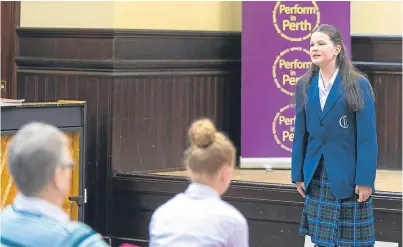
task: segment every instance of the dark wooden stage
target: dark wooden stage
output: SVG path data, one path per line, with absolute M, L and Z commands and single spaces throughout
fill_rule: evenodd
M 236 169 L 233 176 L 233 181 L 238 181 L 262 183 L 287 184 L 291 184 L 290 170 L 275 170 L 271 171 L 261 170 L 254 170 Z M 377 191 L 402 192 L 402 171 L 378 170 L 377 173 L 375 187 Z M 182 171 L 158 172 L 153 174 L 156 174 L 174 176 L 187 176 L 186 171 L 180 170 Z
M 287 181 L 289 171 L 281 171 L 267 172 L 260 170 L 244 171 L 239 169 L 229 189 L 223 198 L 237 208 L 244 214 L 248 221 L 250 232 L 250 246 L 257 247 L 263 246 L 300 247 L 305 246 L 305 238 L 298 234 L 299 223 L 303 205 L 303 200 L 296 190 L 294 185 L 285 183 L 270 183 L 259 181 L 243 181 L 249 176 L 253 178 L 264 177 L 273 181 Z M 111 242 L 118 244 L 130 238 L 133 243 L 147 246 L 149 220 L 154 210 L 177 193 L 184 191 L 188 184 L 188 179 L 184 175 L 184 171 L 161 174 L 116 174 L 113 179 L 113 189 L 112 194 L 114 195 L 111 218 L 111 223 L 114 227 L 111 233 Z M 384 242 L 397 243 L 401 246 L 402 226 L 402 213 L 401 172 L 378 171 L 377 185 L 380 189 L 392 191 L 377 191 L 373 196 L 373 201 L 376 224 L 376 236 L 378 241 Z

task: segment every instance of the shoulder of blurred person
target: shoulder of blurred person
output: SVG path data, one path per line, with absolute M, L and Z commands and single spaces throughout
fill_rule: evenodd
M 36 215 L 20 213 L 16 213 L 13 209 L 11 205 L 8 205 L 0 214 L 1 241 L 4 246 L 55 246 L 53 245 L 69 247 L 71 246 L 80 247 L 98 247 L 110 246 L 103 240 L 102 236 L 87 225 L 81 222 L 69 221 L 60 221 L 47 217 Z
M 109 246 L 105 241 L 102 236 L 102 235 L 93 230 L 92 228 L 84 223 L 80 222 L 76 222 L 70 221 L 67 225 L 67 227 L 69 231 L 69 235 L 66 237 L 64 243 L 63 241 L 63 246 L 92 247 L 98 247 Z

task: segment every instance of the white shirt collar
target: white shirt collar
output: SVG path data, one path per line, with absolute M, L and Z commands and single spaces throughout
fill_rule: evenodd
M 319 76 L 318 85 L 319 89 L 324 90 L 329 90 L 329 92 L 338 74 L 339 70 L 339 68 L 337 68 L 331 78 L 326 88 L 324 88 L 323 82 L 320 70 L 319 72 Z
M 218 193 L 212 188 L 207 185 L 199 183 L 194 182 L 190 184 L 185 192 L 185 194 L 190 196 L 193 197 L 215 197 L 219 198 L 220 197 Z
M 31 213 L 45 215 L 47 216 L 55 219 L 62 222 L 66 222 L 69 221 L 69 218 L 62 208 L 55 205 L 42 199 L 34 197 L 27 197 L 19 193 L 16 197 L 13 204 L 14 208 L 18 211 L 28 212 Z

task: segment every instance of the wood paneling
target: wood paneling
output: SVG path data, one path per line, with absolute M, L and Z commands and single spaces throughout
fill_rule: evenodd
M 355 65 L 363 72 L 367 74 L 374 89 L 376 100 L 375 104 L 377 116 L 377 129 L 379 149 L 378 164 L 378 169 L 398 170 L 402 170 L 402 36 L 353 36 L 352 43 L 352 52 Z
M 182 155 L 188 142 L 186 130 L 193 120 L 200 117 L 209 117 L 217 123 L 223 123 L 223 119 L 229 115 L 222 113 L 230 110 L 227 96 L 224 92 L 239 80 L 231 74 L 210 74 L 202 75 L 178 75 L 159 77 L 139 77 L 127 79 L 115 79 L 114 94 L 120 96 L 114 98 L 113 107 L 114 117 L 113 140 L 113 160 L 114 172 L 122 173 L 152 170 L 163 170 L 182 167 Z
M 376 98 L 377 127 L 378 141 L 379 146 L 378 165 L 378 169 L 398 170 L 402 170 L 402 75 L 385 73 L 383 74 L 379 74 L 369 73 L 369 77 L 373 86 L 375 92 Z
M 16 98 L 17 94 L 16 85 L 16 65 L 14 60 L 15 56 L 19 53 L 18 48 L 19 48 L 18 44 L 19 40 L 15 31 L 15 27 L 20 25 L 20 15 L 21 1 L 1 1 L 1 42 L 0 40 L 1 48 L 1 82 L 2 87 L 1 90 L 1 97 L 6 98 Z
M 52 28 L 37 28 L 21 27 L 15 30 L 20 38 L 20 57 L 21 61 L 30 61 L 39 62 L 43 60 L 65 62 L 64 66 L 60 65 L 60 69 L 70 68 L 68 64 L 76 65 L 81 61 L 85 64 L 91 64 L 92 61 L 97 62 L 111 62 L 113 58 L 113 49 L 114 31 L 107 29 L 72 29 L 68 28 L 64 29 Z M 49 65 L 42 65 L 41 68 L 45 69 L 49 69 Z M 69 64 L 66 60 L 70 61 Z
M 88 222 L 102 232 L 106 232 L 107 205 L 106 201 L 109 195 L 110 184 L 111 150 L 112 107 L 113 78 L 101 75 L 88 75 L 70 71 L 47 71 L 44 67 L 40 69 L 36 70 L 31 69 L 28 71 L 21 66 L 18 71 L 18 94 L 19 98 L 25 98 L 27 102 L 54 101 L 65 99 L 74 100 L 85 100 L 87 103 L 87 118 L 86 153 L 86 173 L 88 204 L 86 212 L 86 222 Z
M 352 35 L 352 57 L 353 61 L 362 62 L 372 63 L 374 64 L 385 63 L 390 65 L 394 63 L 397 64 L 402 64 L 402 36 L 382 35 Z M 401 68 L 397 71 L 401 72 Z

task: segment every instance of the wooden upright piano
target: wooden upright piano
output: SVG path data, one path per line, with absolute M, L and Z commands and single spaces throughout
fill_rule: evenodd
M 35 103 L 24 103 L 17 105 L 1 106 L 1 165 L 0 169 L 1 179 L 1 209 L 13 202 L 15 196 L 18 191 L 8 170 L 7 157 L 8 145 L 12 139 L 14 134 L 25 124 L 35 121 L 51 124 L 64 132 L 71 142 L 70 148 L 75 162 L 75 166 L 73 170 L 72 182 L 71 190 L 68 198 L 64 202 L 63 207 L 72 220 L 84 221 L 84 207 L 86 200 L 85 177 L 85 138 L 86 126 L 85 122 L 86 112 L 85 102 L 81 101 L 56 101 L 58 102 Z

